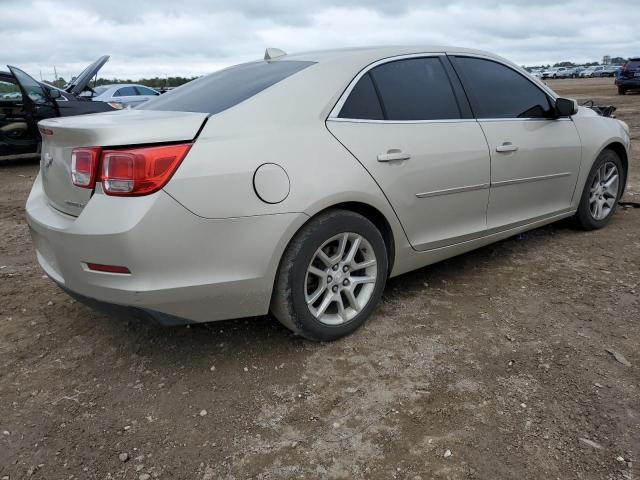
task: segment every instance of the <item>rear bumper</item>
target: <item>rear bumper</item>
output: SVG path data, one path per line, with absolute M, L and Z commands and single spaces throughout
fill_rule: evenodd
M 640 77 L 636 77 L 632 78 L 616 78 L 615 83 L 616 85 L 628 88 L 639 89 L 640 89 Z
M 186 322 L 201 322 L 267 314 L 272 288 L 279 260 L 290 238 L 307 219 L 303 213 L 293 213 L 222 219 L 206 219 L 194 215 L 163 191 L 148 196 L 128 198 L 112 197 L 96 192 L 78 217 L 67 216 L 48 205 L 39 176 L 35 182 L 26 206 L 27 217 L 38 261 L 47 274 L 64 289 L 80 296 L 106 303 L 130 307 L 168 317 L 172 325 L 182 319 Z M 132 274 L 126 275 L 91 271 L 86 267 L 87 262 L 109 265 L 127 266 Z

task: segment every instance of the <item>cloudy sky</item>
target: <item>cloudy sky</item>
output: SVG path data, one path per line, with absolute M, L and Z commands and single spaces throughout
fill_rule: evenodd
M 637 26 L 640 15 L 640 0 L 574 0 L 570 1 L 526 0 L 497 1 L 493 0 L 234 0 L 0 0 L 0 32 L 3 46 L 0 62 L 21 67 L 34 76 L 53 80 L 53 65 L 66 80 L 102 54 L 111 54 L 111 59 L 101 72 L 101 76 L 131 78 L 172 75 L 190 76 L 204 74 L 229 65 L 262 57 L 265 46 L 278 47 L 290 52 L 352 46 L 394 44 L 429 44 L 465 46 L 493 51 L 521 64 L 529 65 L 568 60 L 581 62 L 599 60 L 605 55 L 620 56 L 640 55 L 640 37 Z

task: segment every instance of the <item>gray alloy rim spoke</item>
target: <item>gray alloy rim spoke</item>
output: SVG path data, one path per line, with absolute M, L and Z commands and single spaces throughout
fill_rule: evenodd
M 373 294 L 377 280 L 377 260 L 371 244 L 361 234 L 347 232 L 335 235 L 322 244 L 315 252 L 307 269 L 305 280 L 305 299 L 311 314 L 321 322 L 328 325 L 339 325 L 350 321 L 367 305 Z
M 619 175 L 618 170 L 615 164 L 611 162 L 605 162 L 597 171 L 590 188 L 589 203 L 590 213 L 595 220 L 603 220 L 610 214 L 615 205 L 617 199 L 619 184 Z

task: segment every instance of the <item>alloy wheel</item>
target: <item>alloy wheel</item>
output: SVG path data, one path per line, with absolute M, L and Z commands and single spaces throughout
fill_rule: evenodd
M 605 219 L 610 213 L 614 207 L 618 196 L 619 178 L 619 174 L 618 169 L 614 163 L 610 162 L 605 162 L 597 171 L 590 186 L 589 206 L 591 215 L 594 219 L 599 221 Z
M 328 325 L 339 325 L 350 321 L 367 305 L 375 289 L 377 277 L 377 261 L 374 250 L 369 242 L 362 235 L 351 232 L 336 234 L 326 241 L 316 250 L 308 267 L 305 278 L 305 300 L 312 315 L 322 323 Z

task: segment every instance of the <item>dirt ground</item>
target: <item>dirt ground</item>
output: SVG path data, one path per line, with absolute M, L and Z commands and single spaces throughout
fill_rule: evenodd
M 0 165 L 0 479 L 278 479 L 301 478 L 378 479 L 639 478 L 640 470 L 640 208 L 619 209 L 608 228 L 590 234 L 575 230 L 566 222 L 542 228 L 389 281 L 382 304 L 365 327 L 349 338 L 330 344 L 315 344 L 293 336 L 269 317 L 176 328 L 164 328 L 123 318 L 107 317 L 71 300 L 45 277 L 36 262 L 24 216 L 24 204 L 39 164 L 21 161 Z M 551 83 L 560 94 L 619 106 L 618 116 L 629 123 L 636 146 L 626 200 L 640 202 L 640 94 L 617 96 L 611 79 L 577 79 Z M 631 365 L 620 364 L 607 349 L 622 354 Z

